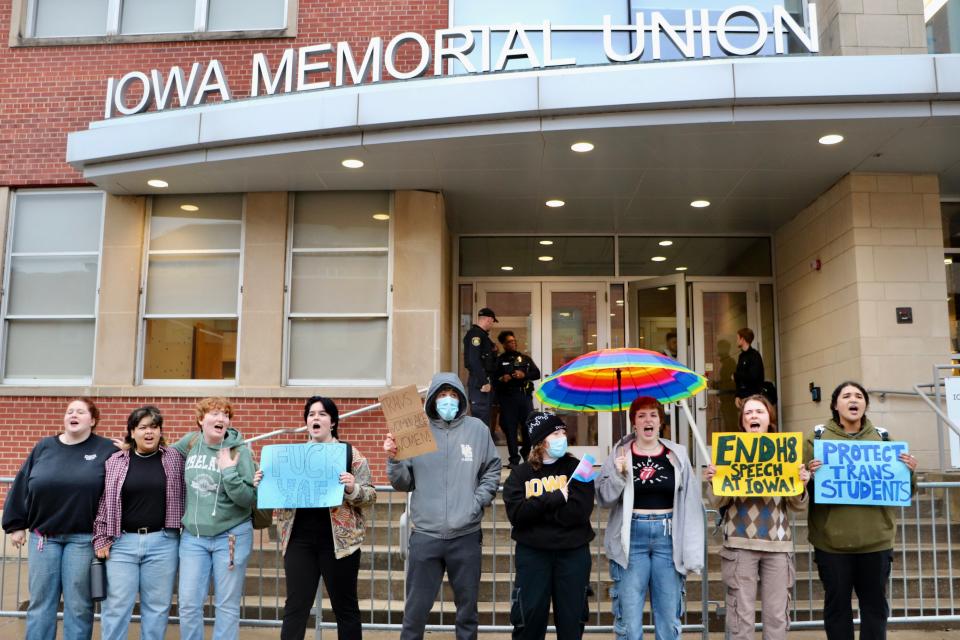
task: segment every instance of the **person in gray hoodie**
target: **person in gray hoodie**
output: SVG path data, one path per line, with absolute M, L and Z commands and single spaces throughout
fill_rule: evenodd
M 481 523 L 484 508 L 493 501 L 499 486 L 501 462 L 488 428 L 481 420 L 467 415 L 466 393 L 460 379 L 453 373 L 438 373 L 433 378 L 426 398 L 425 409 L 437 447 L 436 451 L 404 460 L 396 460 L 397 446 L 392 434 L 388 433 L 384 442 L 389 480 L 394 490 L 411 492 L 409 513 L 414 529 L 410 538 L 406 580 L 406 595 L 401 640 L 422 639 L 429 614 L 440 587 L 446 569 L 454 594 L 456 609 L 456 640 L 476 639 L 478 630 L 478 595 L 481 570 Z

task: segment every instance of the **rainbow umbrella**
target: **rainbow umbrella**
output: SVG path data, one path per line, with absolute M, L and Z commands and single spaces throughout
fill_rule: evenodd
M 582 412 L 621 411 L 625 399 L 628 403 L 638 396 L 650 396 L 664 404 L 679 401 L 697 394 L 706 388 L 706 379 L 669 357 L 657 352 L 636 348 L 620 348 L 595 351 L 577 357 L 564 365 L 546 378 L 536 392 L 536 396 L 543 404 L 566 410 Z

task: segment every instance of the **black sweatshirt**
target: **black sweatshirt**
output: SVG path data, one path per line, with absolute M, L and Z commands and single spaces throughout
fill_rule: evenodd
M 585 483 L 574 479 L 569 483 L 569 499 L 565 501 L 560 488 L 564 486 L 579 463 L 578 459 L 570 454 L 566 455 L 552 464 L 544 464 L 539 470 L 535 470 L 526 462 L 513 469 L 504 485 L 503 498 L 512 528 L 512 538 L 519 543 L 540 549 L 573 549 L 589 543 L 595 535 L 590 522 L 594 504 L 594 482 Z
M 46 535 L 82 533 L 92 533 L 94 520 L 104 486 L 105 464 L 108 457 L 117 451 L 111 440 L 92 434 L 86 441 L 72 445 L 64 445 L 57 436 L 46 437 L 39 441 L 23 464 L 7 494 L 2 517 L 2 527 L 7 533 L 28 528 Z

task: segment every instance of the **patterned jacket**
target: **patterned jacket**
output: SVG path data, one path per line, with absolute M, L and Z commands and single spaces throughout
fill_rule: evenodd
M 372 483 L 372 476 L 367 459 L 354 447 L 352 451 L 352 472 L 355 478 L 355 485 L 353 493 L 346 493 L 341 506 L 330 509 L 331 527 L 333 532 L 335 557 L 339 559 L 349 556 L 360 548 L 364 540 L 365 526 L 363 508 L 376 503 L 376 490 Z M 276 511 L 279 527 L 282 553 L 285 555 L 295 519 L 297 509 L 285 509 Z
M 121 516 L 122 512 L 121 491 L 129 468 L 130 450 L 124 449 L 113 454 L 105 463 L 105 476 L 104 489 L 94 523 L 93 538 L 94 548 L 98 550 L 112 544 L 121 534 Z M 171 449 L 161 445 L 159 451 L 166 478 L 166 502 L 164 526 L 167 528 L 180 529 L 184 511 L 184 458 Z

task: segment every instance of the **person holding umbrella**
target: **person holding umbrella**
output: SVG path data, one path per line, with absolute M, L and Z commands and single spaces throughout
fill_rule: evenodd
M 654 397 L 639 396 L 630 404 L 629 417 L 633 431 L 618 442 L 602 466 L 596 485 L 598 505 L 611 510 L 603 546 L 609 559 L 615 635 L 620 639 L 639 640 L 642 635 L 642 615 L 647 592 L 651 595 L 656 640 L 680 638 L 680 616 L 683 605 L 685 575 L 691 572 L 698 573 L 703 567 L 703 506 L 701 500 L 701 485 L 692 468 L 686 448 L 672 441 L 659 437 L 665 416 L 662 406 Z

